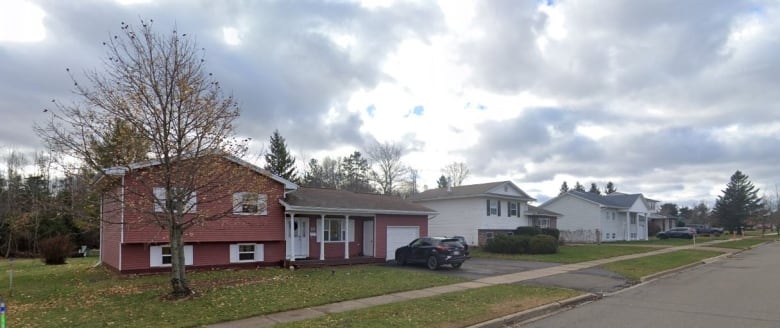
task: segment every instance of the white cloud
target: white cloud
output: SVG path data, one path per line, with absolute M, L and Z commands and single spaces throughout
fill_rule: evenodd
M 46 14 L 40 7 L 28 1 L 20 0 L 5 0 L 0 2 L 0 42 L 38 42 L 44 40 L 46 36 L 46 30 L 43 21 Z

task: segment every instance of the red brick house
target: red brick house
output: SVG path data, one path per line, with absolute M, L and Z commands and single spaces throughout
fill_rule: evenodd
M 436 214 L 433 210 L 397 197 L 372 194 L 363 194 L 331 189 L 303 188 L 256 166 L 234 157 L 226 156 L 215 159 L 215 168 L 231 170 L 230 178 L 193 193 L 190 206 L 193 219 L 199 215 L 218 214 L 215 220 L 196 221 L 184 234 L 185 262 L 189 269 L 207 268 L 278 266 L 303 260 L 330 263 L 383 262 L 393 259 L 395 249 L 417 237 L 427 235 L 429 217 Z M 167 271 L 170 266 L 169 232 L 151 219 L 159 209 L 154 200 L 165 197 L 165 191 L 149 182 L 149 176 L 159 169 L 159 163 L 147 162 L 106 170 L 108 186 L 101 203 L 101 262 L 116 271 L 125 273 Z

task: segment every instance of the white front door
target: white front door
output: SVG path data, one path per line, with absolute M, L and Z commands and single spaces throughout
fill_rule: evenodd
M 374 256 L 374 220 L 368 221 L 368 220 L 363 222 L 363 236 L 364 240 L 363 245 L 363 256 Z
M 294 248 L 295 258 L 307 258 L 309 255 L 309 218 L 305 217 L 295 217 L 293 225 L 293 235 L 291 241 L 289 232 L 290 226 L 290 218 L 287 218 L 285 222 L 285 238 L 287 246 L 286 251 L 287 258 L 290 258 L 291 248 Z

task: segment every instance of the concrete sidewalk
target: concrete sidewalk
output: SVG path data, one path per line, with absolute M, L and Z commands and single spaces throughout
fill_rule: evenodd
M 702 246 L 726 242 L 731 240 L 714 240 L 690 245 L 670 247 L 639 254 L 632 254 L 609 258 L 532 270 L 484 278 L 468 282 L 389 294 L 335 303 L 255 317 L 211 325 L 209 327 L 217 328 L 238 327 L 269 327 L 276 324 L 315 318 L 329 314 L 362 309 L 374 306 L 434 296 L 446 293 L 490 286 L 500 284 L 510 284 L 595 267 L 608 263 L 667 253 L 687 249 L 697 248 Z M 714 248 L 712 250 L 724 251 L 726 255 L 739 251 L 739 249 Z

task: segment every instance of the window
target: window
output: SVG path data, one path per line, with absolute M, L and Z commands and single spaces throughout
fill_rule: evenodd
M 150 267 L 160 267 L 171 266 L 172 262 L 172 254 L 170 245 L 159 245 L 155 246 L 150 246 Z M 193 245 L 183 245 L 184 249 L 185 265 L 193 265 Z
M 613 240 L 614 239 L 616 238 L 616 234 L 614 233 L 611 234 Z
M 197 207 L 197 199 L 196 192 L 192 192 L 187 196 L 182 195 L 181 189 L 173 189 L 173 198 L 172 196 L 173 205 L 177 212 L 182 213 L 192 213 L 196 211 Z M 164 187 L 154 187 L 153 192 L 155 198 L 154 205 L 154 212 L 163 212 L 167 202 L 168 196 Z
M 240 244 L 230 244 L 230 263 L 245 262 L 253 262 L 264 261 L 264 244 L 245 243 Z
M 537 218 L 535 221 L 535 226 L 539 228 L 549 228 L 550 226 L 550 219 L 548 218 Z
M 516 202 L 510 202 L 509 205 L 509 216 L 518 216 L 518 207 Z
M 267 215 L 267 195 L 263 194 L 248 192 L 239 192 L 233 194 L 233 214 L 244 214 Z
M 499 201 L 497 200 L 488 200 L 488 215 L 500 215 L 499 208 Z
M 346 238 L 347 228 L 348 228 L 349 234 L 348 241 L 351 242 L 355 241 L 355 219 L 349 219 L 349 227 L 345 226 L 344 218 L 325 218 L 324 225 L 324 231 L 320 225 L 322 221 L 319 221 L 322 219 L 317 219 L 316 225 L 317 225 L 317 242 L 324 240 L 326 242 L 344 242 Z M 306 230 L 302 233 L 308 233 Z
M 494 238 L 494 234 L 491 232 L 486 232 L 485 237 L 486 235 L 486 240 L 488 240 L 488 241 L 493 239 Z
M 636 224 L 637 222 L 637 221 L 636 217 L 631 217 L 630 220 L 630 224 Z

